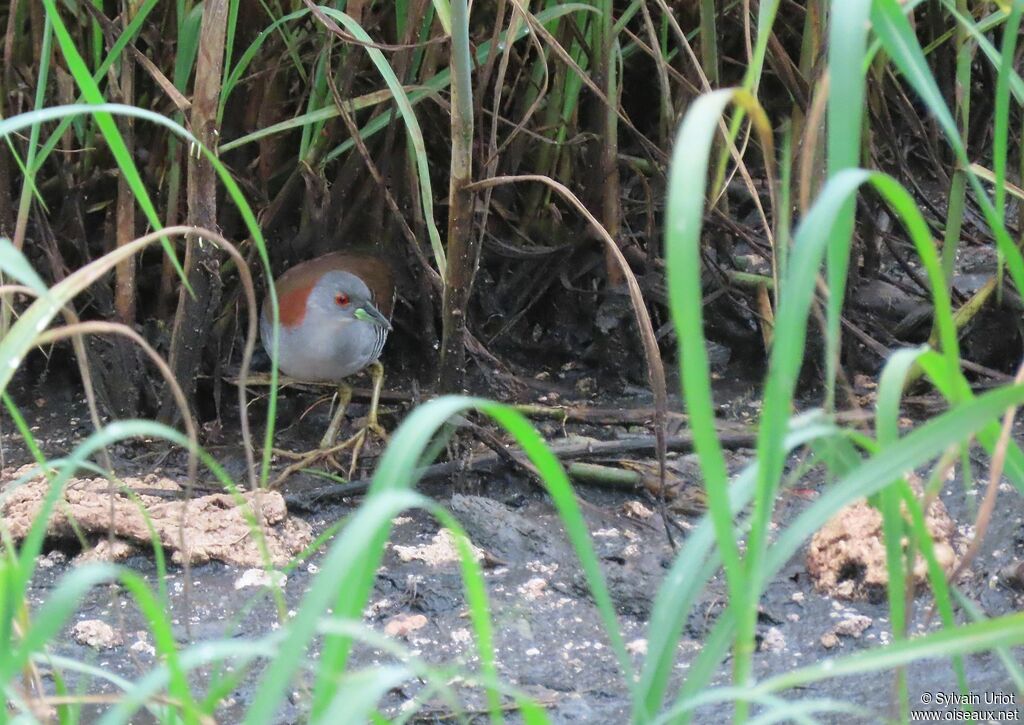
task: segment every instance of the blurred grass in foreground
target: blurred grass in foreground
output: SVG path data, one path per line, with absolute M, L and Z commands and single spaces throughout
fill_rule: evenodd
M 679 337 L 683 389 L 710 509 L 686 539 L 658 591 L 647 632 L 648 654 L 635 670 L 572 487 L 561 465 L 529 422 L 507 406 L 478 398 L 444 397 L 419 407 L 402 423 L 381 461 L 369 493 L 326 548 L 317 577 L 292 616 L 268 636 L 179 643 L 172 632 L 169 595 L 123 567 L 93 563 L 66 574 L 40 607 L 29 611 L 27 593 L 42 546 L 45 522 L 70 478 L 111 443 L 129 438 L 160 438 L 187 448 L 230 489 L 237 486 L 194 441 L 165 425 L 132 419 L 104 425 L 62 459 L 46 461 L 9 397 L 4 400 L 25 444 L 49 479 L 50 493 L 30 535 L 16 546 L 5 531 L 0 563 L 0 677 L 7 704 L 0 721 L 37 722 L 51 704 L 61 722 L 80 722 L 87 697 L 66 681 L 106 680 L 118 690 L 99 722 L 128 723 L 144 708 L 158 722 L 206 723 L 249 671 L 260 673 L 246 723 L 270 723 L 293 688 L 309 687 L 310 721 L 330 723 L 380 720 L 379 701 L 402 682 L 423 681 L 417 707 L 436 695 L 459 713 L 455 679 L 483 688 L 493 722 L 512 704 L 526 723 L 549 721 L 542 707 L 498 676 L 485 581 L 460 525 L 445 508 L 412 490 L 422 457 L 439 429 L 454 416 L 475 410 L 496 422 L 521 446 L 539 472 L 582 566 L 639 722 L 687 722 L 698 707 L 732 705 L 736 720 L 815 722 L 842 714 L 877 717 L 841 700 L 801 699 L 795 688 L 839 675 L 901 669 L 920 658 L 953 658 L 964 693 L 970 686 L 958 657 L 996 650 L 1020 693 L 1024 678 L 1009 648 L 1024 645 L 1024 613 L 986 619 L 969 607 L 971 622 L 957 622 L 958 591 L 935 561 L 920 505 L 904 474 L 957 459 L 976 439 L 1019 491 L 1024 491 L 1024 455 L 997 419 L 1024 401 L 1024 384 L 1005 385 L 975 397 L 963 374 L 949 283 L 968 188 L 972 192 L 1013 286 L 1024 290 L 1024 260 L 1006 224 L 1010 131 L 1024 87 L 1013 66 L 1023 3 L 1013 2 L 979 20 L 960 2 L 930 3 L 945 10 L 960 83 L 971 82 L 965 47 L 975 43 L 997 76 L 991 170 L 971 163 L 966 141 L 969 107 L 948 108 L 906 12 L 896 0 L 838 0 L 829 6 L 827 132 L 822 183 L 788 235 L 790 208 L 763 209 L 766 238 L 774 240 L 775 308 L 756 459 L 730 482 L 717 435 L 704 330 L 701 280 L 702 229 L 708 192 L 717 194 L 736 142 L 767 171 L 771 205 L 797 196 L 791 188 L 776 189 L 775 166 L 788 169 L 792 159 L 776 160 L 774 124 L 758 93 L 779 2 L 760 3 L 751 62 L 741 88 L 707 91 L 692 101 L 671 147 L 664 233 L 671 314 Z M 825 521 L 846 504 L 867 495 L 882 511 L 889 558 L 889 600 L 894 643 L 755 679 L 753 671 L 758 602 L 767 584 Z M 13 374 L 54 318 L 92 283 L 154 239 L 126 244 L 48 289 L 21 251 L 25 222 L 46 158 L 67 128 L 84 144 L 99 132 L 153 230 L 161 230 L 161 218 L 114 121 L 129 116 L 170 129 L 176 145 L 200 147 L 183 125 L 151 111 L 109 103 L 98 82 L 113 64 L 126 62 L 123 43 L 101 61 L 101 42 L 88 54 L 79 53 L 52 0 L 45 0 L 44 48 L 55 41 L 84 101 L 102 105 L 47 108 L 45 65 L 33 111 L 0 121 L 0 137 L 28 130 L 29 152 L 21 161 L 20 238 L 0 242 L 0 271 L 36 295 L 0 340 L 0 389 L 7 391 Z M 879 196 L 902 225 L 926 274 L 934 313 L 933 346 L 895 351 L 880 375 L 874 434 L 837 424 L 833 418 L 844 290 L 849 271 L 856 196 L 866 187 Z M 667 81 L 673 59 L 690 47 L 670 12 L 657 24 L 639 0 L 614 23 L 612 3 L 517 6 L 507 30 L 476 46 L 478 60 L 529 35 L 537 57 L 522 70 L 552 87 L 539 115 L 547 119 L 544 136 L 564 142 L 584 89 L 593 86 L 611 102 L 590 131 L 622 133 L 618 64 L 641 47 L 624 35 L 622 17 L 644 17 L 662 75 L 658 115 L 665 120 L 679 105 Z M 360 623 L 395 515 L 413 507 L 426 510 L 455 534 L 479 666 L 431 666 Z M 887 173 L 863 169 L 867 76 L 897 72 L 934 117 L 954 158 L 942 252 L 911 194 Z M 135 681 L 126 681 L 91 663 L 52 655 L 49 651 L 89 589 L 112 580 L 129 593 L 147 623 L 160 663 Z M 387 90 L 353 99 L 353 109 L 393 102 L 410 141 L 409 153 L 435 266 L 443 275 L 445 252 L 434 218 L 436 201 L 416 105 L 450 84 L 449 70 L 418 58 L 426 76 L 405 85 L 380 49 L 365 47 Z M 352 144 L 321 148 L 322 124 L 339 112 L 325 89 L 320 61 L 307 74 L 312 91 L 300 116 L 223 144 L 221 153 L 290 129 L 301 129 L 299 159 L 318 164 L 351 152 Z M 808 446 L 834 477 L 813 505 L 768 536 L 790 452 Z M 812 306 L 825 288 L 826 405 L 823 411 L 792 415 Z M 730 597 L 679 688 L 672 679 L 684 625 L 705 586 L 721 569 Z M 941 630 L 908 638 L 905 543 L 925 557 Z M 308 9 L 282 15 L 225 70 L 220 111 L 268 35 L 281 32 L 289 49 L 285 62 L 304 69 L 293 27 Z M 900 436 L 900 401 L 908 382 L 922 376 L 947 399 L 949 409 Z M 175 86 L 184 92 L 198 46 L 197 7 L 179 0 Z M 199 149 L 216 169 L 269 274 L 269 259 L 256 218 L 230 173 L 209 149 Z M 699 31 L 705 76 L 714 84 L 722 64 L 712 3 L 701 3 Z M 560 145 L 544 146 L 533 158 L 536 174 L 558 178 L 570 164 Z M 349 656 L 356 641 L 393 652 L 395 664 L 354 669 Z M 419 18 L 423 35 L 466 16 L 439 0 Z M 372 42 L 358 22 L 335 8 L 322 9 L 360 41 Z M 397 121 L 380 114 L 361 128 L 364 140 Z M 580 32 L 566 49 L 555 41 L 565 20 Z M 732 685 L 710 684 L 731 655 Z M 897 673 L 902 720 L 910 706 L 907 684 Z M 155 5 L 139 3 L 125 39 Z M 598 46 L 596 76 L 580 38 Z M 826 36 L 825 25 L 808 22 L 809 43 Z M 538 210 L 550 201 L 547 188 L 527 198 Z M 49 141 L 39 145 L 44 124 L 60 120 Z M 172 161 L 170 184 L 180 184 L 180 162 Z M 266 442 L 272 440 L 275 411 L 271 403 Z M 987 39 L 1003 28 L 1001 49 Z M 549 79 L 548 56 L 560 61 Z

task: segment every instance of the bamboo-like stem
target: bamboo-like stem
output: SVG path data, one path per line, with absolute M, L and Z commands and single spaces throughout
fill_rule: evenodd
M 186 268 L 189 284 L 196 294 L 190 295 L 184 288 L 180 292 L 173 328 L 169 360 L 178 380 L 182 382 L 188 397 L 194 395 L 196 374 L 220 298 L 219 257 L 215 248 L 200 237 L 189 236 L 186 243 Z M 198 140 L 208 148 L 217 148 L 216 116 L 218 108 L 229 0 L 211 0 L 204 5 L 191 114 L 191 127 Z M 187 195 L 189 225 L 217 230 L 216 199 L 216 175 L 212 167 L 201 155 L 189 152 L 188 164 Z M 164 401 L 160 417 L 165 421 L 173 418 L 174 412 L 169 399 Z
M 621 244 L 621 207 L 618 165 L 618 119 L 619 89 L 618 76 L 615 60 L 615 38 L 613 16 L 613 3 L 609 0 L 602 0 L 599 6 L 600 18 L 596 23 L 594 78 L 595 83 L 604 93 L 608 101 L 606 105 L 600 105 L 600 121 L 597 126 L 600 149 L 599 171 L 601 182 L 601 212 L 602 224 L 617 245 Z M 610 286 L 620 286 L 625 282 L 621 268 L 610 251 L 606 250 L 606 274 Z
M 37 147 L 40 127 L 37 123 L 31 129 L 27 154 L 29 171 L 24 178 L 16 214 L 11 205 L 11 177 L 9 163 L 15 152 L 13 146 L 3 145 L 0 149 L 0 235 L 12 234 L 15 249 L 23 249 L 33 189 L 35 189 L 35 174 L 31 172 L 32 162 Z M 19 2 L 15 0 L 10 6 L 4 48 L 4 69 L 0 83 L 0 119 L 6 115 L 7 92 L 13 81 L 13 57 Z M 36 108 L 41 107 L 44 101 L 47 78 L 50 63 L 52 32 L 47 17 L 42 43 L 38 50 Z M 5 300 L 0 311 L 0 336 L 6 335 L 11 326 L 11 308 Z M 0 285 L 6 281 L 0 274 Z
M 115 267 L 115 312 L 119 321 L 126 325 L 132 325 L 135 319 L 136 303 L 135 277 L 136 267 L 136 259 L 130 255 Z M 135 199 L 128 182 L 122 173 L 118 178 L 116 210 L 116 246 L 120 247 L 131 242 L 135 237 Z M 134 58 L 128 53 L 121 58 L 119 79 L 122 101 L 125 105 L 132 105 L 134 101 Z M 122 135 L 127 148 L 134 156 L 135 136 L 135 122 L 131 116 L 126 116 L 119 120 Z M 122 0 L 121 14 L 122 26 L 127 27 L 131 19 L 133 4 Z
M 466 189 L 472 178 L 473 107 L 471 79 L 472 63 L 469 42 L 467 0 L 454 0 L 451 5 L 452 28 L 451 47 L 451 147 L 450 184 L 449 188 L 448 261 L 443 299 L 442 321 L 443 325 L 440 376 L 441 389 L 447 392 L 461 392 L 463 385 L 465 366 L 466 311 L 478 262 L 480 245 L 478 236 L 472 234 L 473 210 L 473 194 Z

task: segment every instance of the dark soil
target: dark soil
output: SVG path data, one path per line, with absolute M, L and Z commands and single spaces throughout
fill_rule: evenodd
M 428 486 L 426 492 L 449 506 L 484 553 L 501 676 L 543 702 L 554 722 L 620 723 L 629 719 L 630 699 L 596 611 L 552 506 L 538 487 L 518 473 L 505 469 L 483 476 L 470 475 Z M 366 622 L 378 630 L 395 627 L 409 649 L 430 662 L 474 663 L 473 644 L 457 563 L 444 559 L 444 539 L 433 520 L 418 511 L 398 518 L 366 614 Z M 763 594 L 756 673 L 761 678 L 889 642 L 886 602 L 846 602 L 829 599 L 814 590 L 800 552 Z M 578 492 L 619 613 L 622 633 L 639 669 L 646 650 L 646 619 L 659 582 L 672 557 L 663 525 L 648 494 L 579 486 Z M 183 571 L 173 566 L 168 578 L 175 630 L 182 646 L 208 639 L 261 636 L 278 626 L 279 614 L 265 588 L 235 588 L 244 572 L 218 562 L 192 569 L 190 600 L 185 608 Z M 129 595 L 101 587 L 88 595 L 53 650 L 59 654 L 92 663 L 122 678 L 137 679 L 155 664 L 143 621 Z M 1024 499 L 1006 485 L 980 555 L 961 584 L 962 591 L 989 617 L 1020 610 L 1024 596 L 999 575 L 1024 561 Z M 60 456 L 91 431 L 80 394 L 50 381 L 44 389 L 23 386 L 16 396 L 47 455 Z M 785 694 L 790 699 L 828 698 L 859 704 L 870 712 L 862 721 L 875 723 L 891 715 L 892 672 L 830 680 Z M 725 599 L 724 581 L 715 578 L 690 618 L 679 649 L 675 685 L 681 685 Z M 119 473 L 185 475 L 183 457 L 176 451 L 164 457 L 157 444 L 129 442 L 113 450 Z M 909 672 L 912 707 L 947 709 L 923 699 L 959 691 L 949 660 L 919 662 Z M 965 663 L 971 694 L 1015 695 L 1013 685 L 997 655 L 968 656 Z M 950 482 L 943 497 L 963 536 L 970 530 L 987 466 L 979 459 L 972 485 Z M 31 606 L 38 607 L 70 566 L 75 547 L 52 541 L 31 587 Z M 719 397 L 729 418 L 745 423 L 757 415 L 758 401 L 750 386 L 726 374 Z M 775 521 L 782 528 L 826 485 L 815 473 L 781 495 Z M 104 620 L 121 634 L 121 645 L 97 651 L 74 642 L 70 628 L 80 620 Z M 293 615 L 323 556 L 317 553 L 288 574 L 284 590 L 288 615 Z M 242 681 L 218 715 L 219 722 L 240 722 L 258 681 L 259 669 Z M 322 504 L 304 515 L 318 533 L 355 509 L 359 498 Z M 323 407 L 281 437 L 286 441 L 315 441 L 327 414 Z M 221 434 L 224 446 L 214 452 L 240 480 L 243 460 L 230 425 Z M 4 430 L 5 470 L 29 461 L 15 433 Z M 565 432 L 610 437 L 630 435 L 628 427 L 568 426 Z M 415 682 L 389 694 L 383 707 L 394 713 L 420 690 Z M 281 711 L 278 722 L 303 722 L 305 701 L 298 692 Z M 141 553 L 126 563 L 154 584 L 157 573 L 152 557 Z M 920 595 L 911 631 L 937 628 L 937 617 L 926 625 L 927 595 Z M 637 407 L 651 404 L 643 395 L 600 401 L 601 407 Z M 355 667 L 385 661 L 384 654 L 361 647 L 354 656 Z M 292 491 L 325 483 L 299 473 L 285 488 Z M 705 710 L 698 721 L 723 721 L 731 712 L 724 706 Z M 751 450 L 733 451 L 730 463 L 737 471 L 751 459 Z M 428 719 L 449 714 L 440 700 L 424 709 Z M 563 435 L 560 424 L 539 424 L 549 440 Z M 114 692 L 112 685 L 93 680 L 86 687 L 91 693 Z M 462 693 L 468 708 L 483 706 L 478 691 Z M 700 487 L 696 466 L 676 466 L 675 471 L 692 471 L 691 487 Z M 677 514 L 675 520 L 685 531 L 697 518 Z M 305 406 L 312 397 L 301 394 L 288 406 Z M 832 650 L 822 643 L 839 628 Z M 728 684 L 728 662 L 716 680 Z M 1020 651 L 1008 655 L 1020 662 Z

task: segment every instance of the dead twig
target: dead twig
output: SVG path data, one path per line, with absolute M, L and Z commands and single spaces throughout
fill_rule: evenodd
M 608 441 L 573 441 L 549 446 L 552 453 L 561 460 L 566 461 L 591 457 L 595 458 L 630 453 L 654 453 L 659 446 L 655 436 L 640 436 Z M 285 495 L 286 504 L 311 511 L 315 505 L 362 494 L 369 488 L 371 480 L 365 479 L 338 485 L 323 486 Z M 451 461 L 430 465 L 420 470 L 418 480 L 422 482 L 444 479 L 459 471 L 480 473 L 493 470 L 505 462 L 496 452 L 477 456 L 472 462 Z M 720 432 L 719 436 L 722 447 L 728 449 L 751 447 L 756 444 L 756 432 L 752 430 L 739 429 Z M 664 442 L 667 449 L 672 451 L 689 452 L 693 451 L 693 436 L 686 434 L 667 438 Z M 518 462 L 526 462 L 525 454 L 512 451 L 511 456 Z

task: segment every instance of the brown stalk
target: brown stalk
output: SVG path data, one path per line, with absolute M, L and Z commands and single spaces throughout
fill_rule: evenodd
M 760 321 L 760 326 L 766 355 L 770 354 L 774 332 L 774 316 L 771 299 L 768 290 L 768 286 L 764 284 L 759 284 L 756 289 L 756 304 Z
M 114 305 L 117 318 L 128 326 L 134 322 L 136 314 L 136 261 L 134 256 L 128 256 L 115 267 L 115 296 Z M 116 246 L 121 247 L 131 242 L 135 237 L 135 199 L 131 188 L 123 173 L 118 175 L 116 210 Z M 120 80 L 121 101 L 126 105 L 132 105 L 134 101 L 134 64 L 128 57 L 122 56 L 120 62 Z M 134 118 L 130 116 L 123 116 L 118 121 L 125 146 L 131 156 L 135 155 L 135 127 Z M 131 20 L 129 16 L 131 9 L 126 1 L 122 0 L 121 5 L 122 26 L 127 27 Z M 88 2 L 85 7 L 93 7 Z
M 11 199 L 11 192 L 9 164 L 9 152 L 5 144 L 0 150 L 0 235 L 7 237 L 12 236 L 15 225 L 13 207 Z M 0 109 L 0 118 L 4 117 L 1 109 Z
M 168 139 L 167 151 L 167 161 L 169 169 L 166 180 L 167 190 L 167 203 L 165 221 L 169 226 L 178 225 L 180 213 L 181 170 L 183 159 L 183 144 L 175 137 Z M 159 287 L 157 293 L 157 318 L 165 322 L 171 318 L 174 291 L 178 278 L 171 258 L 165 254 L 162 259 Z
M 470 190 L 472 174 L 472 152 L 474 129 L 471 71 L 468 62 L 463 62 L 469 53 L 467 0 L 456 0 L 451 4 L 453 35 L 450 57 L 451 85 L 451 153 L 449 191 L 449 212 L 447 241 L 448 259 L 442 306 L 442 339 L 439 383 L 442 391 L 460 393 L 463 388 L 467 332 L 465 316 L 479 259 L 480 237 L 473 234 L 473 194 Z
M 597 168 L 600 190 L 599 205 L 603 226 L 619 248 L 621 233 L 621 193 L 618 163 L 618 116 L 620 112 L 620 85 L 615 78 L 613 52 L 615 39 L 611 18 L 602 13 L 601 20 L 595 21 L 599 31 L 593 54 L 593 72 L 595 85 L 603 90 L 608 103 L 595 106 L 595 117 L 592 122 L 597 139 Z M 605 249 L 606 276 L 610 287 L 620 287 L 624 280 L 622 270 L 610 249 Z
M 361 25 L 363 24 L 363 15 L 367 5 L 366 0 L 350 0 L 344 4 L 345 12 L 357 23 Z
M 204 242 L 202 236 L 190 235 L 186 240 L 185 268 L 194 296 L 190 296 L 184 287 L 180 290 L 177 310 L 173 326 L 169 361 L 176 378 L 182 382 L 186 395 L 190 398 L 194 395 L 198 369 L 215 316 L 220 306 L 221 287 L 219 258 L 214 247 Z M 220 90 L 229 0 L 208 0 L 204 5 L 198 52 L 191 118 L 191 128 L 198 141 L 207 148 L 217 148 L 216 117 Z M 210 229 L 217 228 L 216 200 L 217 178 L 213 168 L 201 154 L 190 153 L 188 159 L 187 200 L 189 225 Z M 165 421 L 170 420 L 174 412 L 166 399 L 158 417 Z
M 808 0 L 802 29 L 800 50 L 796 74 L 805 89 L 804 104 L 794 102 L 791 112 L 791 130 L 793 139 L 804 138 L 806 117 L 819 74 L 817 70 L 820 61 L 821 31 L 822 27 L 821 18 L 820 0 Z M 798 152 L 794 151 L 793 158 Z
M 819 138 L 824 126 L 823 121 L 827 106 L 830 84 L 830 75 L 826 69 L 816 85 L 806 119 L 801 143 L 798 179 L 798 205 L 801 215 L 805 215 L 810 205 L 811 194 L 820 184 L 824 172 L 823 163 L 820 157 L 821 145 Z
M 665 62 L 660 53 L 652 52 L 659 47 L 658 35 L 646 2 L 641 2 L 640 7 L 651 51 L 651 56 L 657 72 L 660 94 L 659 133 L 662 143 L 667 147 L 670 141 L 674 116 L 671 97 L 671 87 L 669 81 L 668 73 L 670 66 Z
M 745 46 L 747 57 L 747 63 L 751 62 L 753 58 L 753 46 L 752 33 L 750 21 L 751 17 L 751 13 L 750 0 L 743 0 L 743 8 L 742 13 L 743 21 Z
M 628 289 L 642 343 L 649 380 L 655 400 L 654 431 L 657 444 L 656 448 L 659 465 L 659 482 L 663 491 L 665 485 L 666 463 L 665 423 L 667 415 L 667 390 L 664 368 L 653 326 L 638 283 L 623 254 L 608 232 L 577 197 L 564 185 L 546 176 L 534 175 L 502 176 L 476 182 L 468 186 L 467 190 L 473 192 L 510 183 L 539 182 L 547 185 L 559 194 L 576 209 L 597 233 L 604 244 L 606 250 L 618 264 Z
M 798 68 L 775 33 L 771 32 L 769 36 L 769 47 L 771 52 L 767 54 L 767 60 L 795 100 L 798 108 L 807 107 L 809 87 L 804 79 L 800 76 Z
M 758 193 L 743 158 L 750 137 L 748 132 L 740 148 L 732 141 L 724 119 L 720 119 L 718 125 L 723 139 L 728 145 L 728 150 L 735 164 L 734 173 L 738 172 L 743 180 L 762 222 L 768 242 L 774 247 L 774 233 L 765 213 Z M 705 92 L 710 92 L 713 88 L 677 19 L 665 0 L 656 0 L 679 43 L 690 60 Z M 720 198 L 728 187 L 727 179 L 719 190 L 711 190 Z M 765 149 L 764 154 L 767 163 L 771 163 L 769 150 Z M 717 198 L 708 205 L 712 206 L 717 202 Z
M 482 67 L 478 68 L 476 87 L 474 91 L 474 107 L 473 112 L 474 118 L 482 115 L 485 92 L 490 83 L 499 54 L 492 51 L 487 56 Z M 499 41 L 502 22 L 506 12 L 507 0 L 498 0 L 494 15 L 494 21 L 489 42 L 492 49 L 499 49 L 502 45 Z M 495 98 L 500 97 L 502 79 L 500 77 L 495 84 Z M 512 43 L 506 43 L 501 58 L 507 58 L 511 49 Z M 514 5 L 510 21 L 510 27 L 516 16 Z M 511 33 L 507 37 L 515 37 Z
M 17 19 L 21 0 L 12 0 L 9 7 L 4 39 L 3 64 L 2 86 L 3 94 L 0 98 L 2 105 L 0 109 L 0 115 L 6 116 L 7 112 L 6 106 L 7 96 L 7 91 L 14 86 L 14 59 L 15 41 L 17 29 Z
M 550 143 L 549 139 L 524 127 L 537 112 L 548 92 L 550 77 L 546 62 L 543 65 L 543 81 L 536 95 L 524 112 L 521 119 L 516 123 L 500 146 L 496 145 L 497 141 L 497 124 L 502 120 L 499 109 L 502 90 L 513 45 L 507 43 L 499 69 L 499 75 L 495 85 L 495 99 L 492 112 L 491 140 L 488 151 L 488 156 L 484 164 L 486 178 L 490 178 L 496 173 L 497 159 L 512 142 L 522 133 L 530 135 L 542 143 Z M 543 46 L 532 32 L 527 37 L 535 49 L 540 60 L 544 58 Z M 513 3 L 513 19 L 510 23 L 511 30 L 516 19 L 522 15 L 522 10 L 518 4 Z M 489 203 L 484 205 L 485 216 L 488 210 Z
M 28 184 L 28 178 L 23 183 L 20 200 L 15 213 L 13 233 L 13 243 L 17 250 L 23 249 L 26 235 L 32 199 Z M 37 43 L 36 41 L 33 48 L 33 57 L 41 62 L 42 48 L 41 35 Z M 6 158 L 7 147 L 0 154 Z M 36 34 L 30 33 L 31 40 L 35 40 Z M 10 180 L 5 178 L 4 184 L 9 186 Z M 9 92 L 13 89 L 8 86 L 4 91 Z M 4 200 L 10 200 L 9 191 Z M 35 17 L 30 21 L 34 23 Z M 37 183 L 33 178 L 32 182 Z M 9 30 L 13 29 L 9 26 Z M 6 94 L 3 98 L 7 98 Z
M 546 62 L 544 65 L 543 84 L 522 117 L 499 148 L 498 143 L 498 124 L 500 117 L 502 96 L 512 48 L 512 43 L 507 43 L 502 54 L 494 86 L 494 96 L 491 113 L 491 122 L 487 153 L 483 167 L 483 178 L 488 179 L 496 175 L 501 151 L 524 129 L 526 124 L 536 111 L 546 95 L 549 81 Z M 480 225 L 480 244 L 487 229 L 491 203 L 492 189 L 488 189 L 483 192 L 482 207 L 482 219 Z M 519 4 L 513 3 L 508 28 L 507 37 L 514 37 L 524 20 Z M 539 59 L 543 57 L 543 48 L 531 32 L 528 36 L 537 49 Z M 496 48 L 497 25 L 492 43 Z

